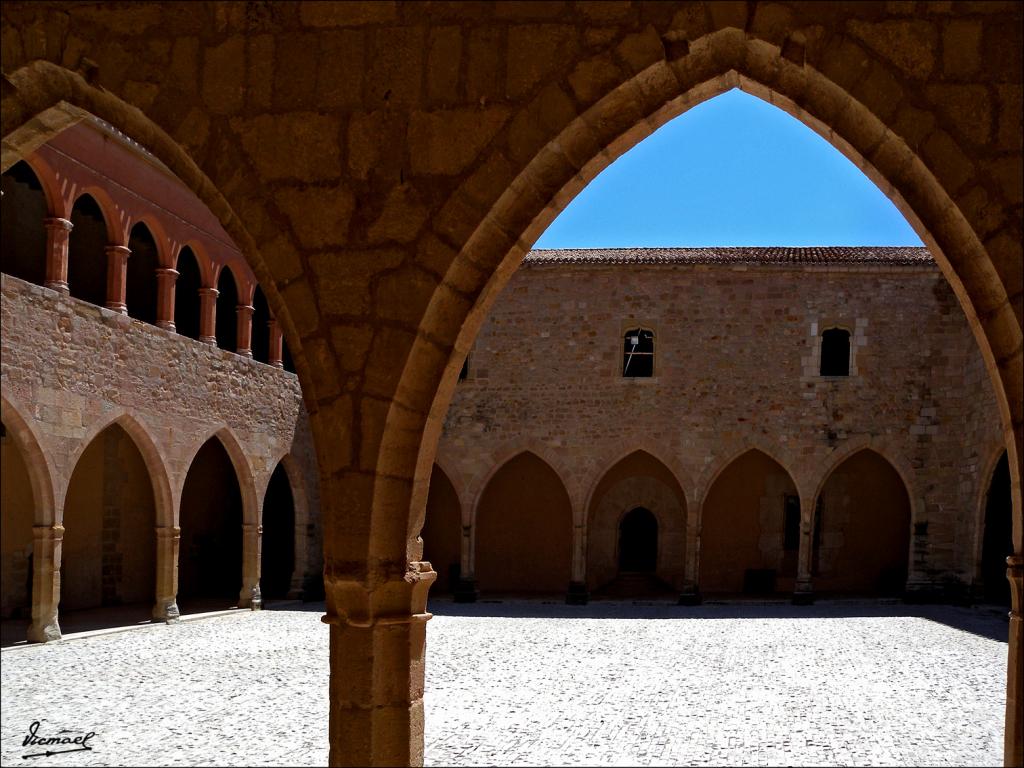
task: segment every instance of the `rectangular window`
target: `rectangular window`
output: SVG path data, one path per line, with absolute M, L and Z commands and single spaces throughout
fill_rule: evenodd
M 654 352 L 654 331 L 643 328 L 636 328 L 626 331 L 624 338 L 622 376 L 629 378 L 644 378 L 653 376 Z

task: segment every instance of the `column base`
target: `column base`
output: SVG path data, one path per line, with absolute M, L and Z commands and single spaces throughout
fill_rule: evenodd
M 479 592 L 477 583 L 475 579 L 459 579 L 453 591 L 453 600 L 457 603 L 475 603 L 479 597 Z
M 157 327 L 172 332 L 176 332 L 176 326 L 174 322 L 170 321 L 160 321 L 157 323 Z
M 123 315 L 127 315 L 127 308 L 126 304 L 120 303 L 107 303 L 105 306 L 107 309 L 118 313 Z
M 216 346 L 217 340 L 215 336 L 200 336 L 198 341 L 205 344 Z
M 791 603 L 794 605 L 812 605 L 815 601 L 815 596 L 813 591 L 809 590 L 799 590 L 794 592 L 791 599 Z
M 66 296 L 69 295 L 69 285 L 65 282 L 48 281 L 44 283 L 44 287 L 56 291 L 61 294 Z
M 586 605 L 589 601 L 589 592 L 585 583 L 579 582 L 570 582 L 565 600 L 566 605 Z
M 699 591 L 700 590 L 693 588 L 695 589 L 685 589 L 681 592 L 677 601 L 677 605 L 694 607 L 702 604 L 702 596 Z
M 27 641 L 33 643 L 44 643 L 60 641 L 62 636 L 58 621 L 55 616 L 52 620 L 40 625 L 33 621 L 30 625 L 27 632 Z
M 180 620 L 180 611 L 174 598 L 171 598 L 166 600 L 158 601 L 154 607 L 152 613 L 152 618 L 157 621 L 163 621 L 167 623 L 173 623 Z
M 256 585 L 247 590 L 243 587 L 239 599 L 238 608 L 249 608 L 254 611 L 262 609 L 262 598 L 259 586 Z

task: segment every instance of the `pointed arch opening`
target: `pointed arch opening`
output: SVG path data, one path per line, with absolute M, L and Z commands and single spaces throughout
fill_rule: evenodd
M 264 363 L 269 363 L 270 339 L 270 324 L 272 318 L 266 298 L 260 286 L 256 286 L 253 298 L 253 305 L 254 309 L 252 322 L 251 341 L 251 348 L 254 360 Z
M 532 452 L 524 452 L 506 462 L 491 478 L 481 495 L 475 522 L 475 572 L 481 593 L 504 594 L 564 592 L 571 579 L 572 507 L 569 495 L 561 479 L 552 467 Z
M 216 302 L 216 331 L 217 347 L 232 352 L 237 351 L 237 310 L 239 303 L 237 282 L 230 268 L 226 266 L 221 269 L 217 284 L 218 295 Z
M 587 586 L 596 596 L 639 597 L 667 594 L 682 587 L 685 574 L 686 530 L 686 497 L 678 479 L 664 463 L 646 451 L 637 450 L 619 460 L 605 471 L 592 492 L 588 512 L 587 539 Z
M 822 487 L 815 506 L 813 575 L 815 590 L 820 592 L 873 595 L 899 595 L 905 587 L 908 573 L 911 518 L 910 498 L 902 477 L 888 460 L 874 450 L 866 449 L 857 452 L 835 467 Z
M 424 526 L 421 533 L 424 549 L 423 558 L 431 563 L 437 577 L 431 593 L 446 594 L 452 591 L 461 576 L 461 556 L 462 522 L 461 506 L 456 489 L 446 473 L 435 462 L 431 475 Z
M 198 340 L 200 335 L 200 306 L 199 291 L 202 286 L 202 276 L 196 255 L 190 247 L 184 246 L 178 255 L 176 269 L 179 273 L 176 281 L 174 318 L 176 331 L 179 335 Z
M 752 449 L 733 459 L 717 476 L 707 491 L 701 511 L 699 581 L 701 591 L 706 594 L 766 594 L 791 592 L 795 585 L 797 552 L 785 547 L 787 499 L 797 497 L 797 488 L 791 476 L 781 464 L 760 450 Z
M 127 261 L 125 297 L 129 316 L 155 326 L 157 319 L 157 293 L 158 289 L 156 272 L 159 267 L 159 255 L 157 243 L 148 226 L 143 222 L 139 222 L 131 229 L 128 246 L 130 255 Z
M 2 550 L 0 582 L 0 619 L 29 619 L 31 615 L 33 570 L 33 527 L 36 503 L 25 456 L 12 435 L 8 433 L 7 423 L 0 422 L 0 514 L 2 518 Z
M 108 228 L 104 214 L 99 204 L 92 195 L 83 194 L 76 201 L 72 209 L 70 220 L 73 226 L 69 236 L 68 267 L 68 285 L 71 296 L 99 306 L 105 306 L 107 294 L 107 262 Z
M 147 617 L 155 594 L 156 544 L 156 505 L 151 477 L 142 454 L 133 438 L 116 422 L 102 430 L 88 445 L 79 457 L 72 474 L 64 504 L 60 610 L 63 619 L 64 612 L 107 606 L 124 605 L 138 606 L 141 614 Z
M 243 509 L 242 494 L 237 474 L 229 454 L 219 437 L 213 436 L 202 445 L 191 463 L 183 486 L 180 511 L 179 588 L 179 607 L 183 613 L 235 606 L 242 584 L 242 535 Z
M 288 598 L 292 584 L 295 567 L 295 527 L 296 509 L 291 483 L 283 462 L 279 462 L 272 475 L 263 500 L 261 551 L 261 570 L 260 585 L 263 598 L 271 600 Z
M 1007 557 L 1013 553 L 1012 540 L 1012 500 L 1008 456 L 1005 450 L 992 473 L 985 500 L 981 562 L 982 599 L 986 602 L 1004 606 L 1010 606 L 1010 586 L 1007 577 Z
M 44 220 L 48 215 L 48 205 L 43 187 L 39 179 L 27 162 L 21 160 L 2 175 L 2 194 L 0 204 L 0 271 L 31 283 L 43 285 L 46 277 L 46 233 Z

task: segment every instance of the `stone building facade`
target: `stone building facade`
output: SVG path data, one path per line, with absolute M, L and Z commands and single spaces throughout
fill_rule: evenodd
M 756 94 L 814 129 L 866 173 L 908 219 L 949 281 L 977 342 L 998 406 L 1010 477 L 1014 552 L 1005 569 L 1012 589 L 1006 696 L 1005 756 L 1008 766 L 1024 762 L 1024 525 L 1020 488 L 1024 450 L 1024 273 L 1022 269 L 1022 5 L 1015 2 L 644 2 L 230 2 L 105 4 L 11 1 L 0 4 L 3 172 L 88 115 L 98 116 L 144 145 L 208 206 L 252 266 L 291 347 L 310 418 L 323 488 L 325 621 L 331 625 L 330 752 L 331 764 L 420 764 L 423 756 L 423 677 L 430 568 L 422 559 L 421 531 L 437 445 L 462 362 L 495 300 L 537 238 L 573 197 L 623 152 L 687 109 L 734 87 Z
M 628 515 L 637 508 L 651 512 L 656 522 L 648 536 L 653 556 L 646 570 L 688 601 L 702 594 L 785 593 L 941 595 L 960 598 L 981 590 L 985 505 L 995 464 L 1004 451 L 995 400 L 972 334 L 951 290 L 925 248 L 723 248 L 541 251 L 529 254 L 480 330 L 448 413 L 435 464 L 423 536 L 426 556 L 439 574 L 437 587 L 471 599 L 475 591 L 567 591 L 573 601 L 613 584 L 631 548 Z M 633 345 L 639 332 L 648 334 L 654 362 L 637 377 L 627 369 L 641 360 Z M 822 341 L 838 331 L 845 370 L 829 372 Z M 1005 519 L 1003 560 L 1009 550 L 1008 501 L 1000 513 Z
M 281 334 L 246 263 L 212 214 L 157 161 L 123 135 L 99 121 L 85 121 L 44 146 L 3 176 L 2 301 L 0 305 L 3 425 L 3 617 L 31 615 L 30 640 L 59 638 L 58 612 L 106 605 L 150 603 L 154 618 L 175 619 L 183 611 L 302 595 L 308 585 L 318 594 L 321 551 L 318 487 L 309 423 L 295 374 L 286 371 Z

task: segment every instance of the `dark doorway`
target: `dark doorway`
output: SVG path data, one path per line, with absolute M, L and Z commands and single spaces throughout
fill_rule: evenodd
M 640 572 L 652 572 L 656 570 L 658 525 L 654 515 L 648 510 L 642 507 L 638 507 L 629 512 L 621 521 L 619 527 L 619 571 Z
M 140 222 L 134 226 L 131 232 L 128 246 L 131 252 L 127 264 L 125 299 L 129 316 L 152 325 L 157 323 L 157 281 L 156 272 L 159 267 L 158 249 L 152 234 L 146 225 Z
M 981 567 L 984 599 L 990 603 L 1009 606 L 1010 602 L 1009 582 L 1006 575 L 1007 568 L 1006 559 L 1012 553 L 1011 534 L 1011 516 L 1012 508 L 1010 492 L 1010 479 L 1007 455 L 1004 451 L 993 473 L 986 501 Z
M 295 515 L 293 495 L 287 473 L 282 463 L 278 463 L 272 476 L 264 499 L 262 523 L 263 527 L 261 553 L 261 594 L 264 599 L 282 599 L 287 597 L 290 590 L 295 560 Z
M 73 226 L 69 237 L 68 282 L 71 296 L 99 306 L 105 306 L 107 286 L 107 262 L 106 247 L 108 243 L 107 227 L 101 207 L 89 194 L 83 194 L 74 205 L 70 219 Z
M 176 281 L 175 296 L 175 325 L 178 334 L 187 337 L 198 340 L 200 333 L 200 308 L 199 291 L 202 286 L 202 280 L 200 271 L 194 252 L 186 246 L 179 254 L 176 267 L 179 274 Z
M 237 348 L 237 314 L 239 301 L 236 281 L 229 267 L 224 267 L 221 271 L 217 286 L 218 294 L 216 305 L 216 329 L 217 347 L 234 353 Z
M 27 163 L 21 161 L 2 175 L 2 188 L 0 224 L 0 271 L 39 285 L 44 284 L 46 259 L 46 233 L 44 222 L 48 212 L 47 204 L 41 183 Z

